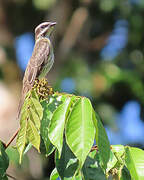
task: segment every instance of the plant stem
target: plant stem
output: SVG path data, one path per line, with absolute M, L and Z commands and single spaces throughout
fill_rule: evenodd
M 16 178 L 6 173 L 7 176 L 12 179 L 17 180 Z
M 5 147 L 8 148 L 9 144 L 10 145 L 17 135 L 20 129 L 21 128 L 19 128 L 10 139 L 6 145 Z

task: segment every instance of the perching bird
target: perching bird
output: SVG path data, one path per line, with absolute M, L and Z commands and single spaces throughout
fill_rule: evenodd
M 35 81 L 37 78 L 40 79 L 46 76 L 47 74 L 50 70 L 54 62 L 54 58 L 53 49 L 51 42 L 49 38 L 53 30 L 55 24 L 57 23 L 53 22 L 45 22 L 43 23 L 42 23 L 35 28 L 35 44 L 33 52 L 31 57 L 28 63 L 24 76 L 23 80 L 23 84 L 21 98 L 18 111 L 18 117 L 19 117 L 22 105 L 23 105 L 25 97 L 29 90 L 31 90 L 33 86 Z

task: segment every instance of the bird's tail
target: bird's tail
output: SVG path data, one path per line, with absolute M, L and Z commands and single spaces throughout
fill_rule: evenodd
M 18 106 L 18 111 L 17 118 L 19 119 L 20 118 L 22 106 L 23 106 L 26 95 L 31 88 L 32 87 L 24 86 L 22 90 L 21 98 Z
M 17 119 L 21 118 L 20 117 L 21 111 L 24 101 L 24 100 L 25 99 L 21 98 L 18 106 L 18 110 Z

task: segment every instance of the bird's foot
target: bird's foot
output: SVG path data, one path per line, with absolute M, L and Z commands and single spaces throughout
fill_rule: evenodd
M 35 89 L 37 93 L 41 100 L 45 99 L 50 95 L 54 94 L 54 92 L 51 86 L 48 85 L 48 82 L 46 78 L 42 78 L 44 79 L 36 79 L 34 84 L 33 89 Z

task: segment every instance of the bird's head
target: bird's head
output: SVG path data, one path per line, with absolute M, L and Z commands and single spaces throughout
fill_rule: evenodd
M 38 39 L 42 37 L 49 37 L 51 34 L 53 30 L 55 25 L 56 25 L 56 22 L 44 22 L 40 24 L 35 28 L 35 39 Z

